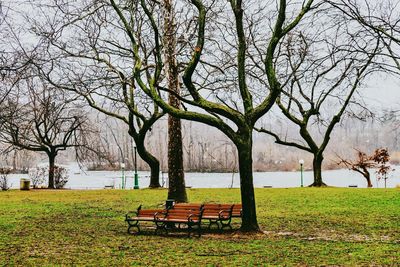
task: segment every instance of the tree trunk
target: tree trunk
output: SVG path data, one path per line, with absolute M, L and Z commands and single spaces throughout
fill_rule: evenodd
M 15 149 L 13 156 L 13 160 L 12 164 L 13 168 L 13 172 L 16 173 L 17 171 L 17 152 Z
M 168 120 L 168 176 L 169 182 L 168 199 L 173 199 L 177 202 L 188 202 L 186 191 L 184 175 L 183 158 L 183 149 L 181 127 L 181 121 L 169 115 Z
M 184 178 L 183 155 L 183 150 L 181 126 L 181 120 L 170 115 L 168 115 L 168 173 L 169 185 L 168 198 L 173 199 L 178 202 L 187 202 L 187 197 Z M 169 90 L 179 95 L 180 94 L 179 81 L 178 77 L 179 73 L 176 58 L 176 26 L 174 21 L 173 2 L 172 0 L 164 0 L 165 43 L 166 67 L 167 71 L 168 85 Z M 179 109 L 181 105 L 180 101 L 177 96 L 170 92 L 169 97 L 169 104 L 174 107 Z
M 146 150 L 144 143 L 144 138 L 139 138 L 139 139 L 135 141 L 137 147 L 137 151 L 141 159 L 142 159 L 149 165 L 150 169 L 150 183 L 149 188 L 157 188 L 161 187 L 159 180 L 160 170 L 160 165 L 159 160 Z
M 242 205 L 242 224 L 240 230 L 246 232 L 256 232 L 260 231 L 257 220 L 256 208 L 253 181 L 252 158 L 252 137 L 250 132 L 250 134 L 245 142 L 239 145 L 237 145 L 239 160 L 240 184 Z
M 314 182 L 309 186 L 312 187 L 323 187 L 328 186 L 323 182 L 322 177 L 322 163 L 324 158 L 323 157 L 322 153 L 316 153 L 314 154 L 313 165 L 313 172 Z
M 49 164 L 48 182 L 48 188 L 50 189 L 54 189 L 55 187 L 54 175 L 55 165 L 55 159 L 57 154 L 54 152 L 50 152 L 49 154 L 48 152 Z
M 187 196 L 186 192 L 184 175 L 183 162 L 182 139 L 181 129 L 181 125 L 180 120 L 177 120 L 171 116 L 169 116 L 168 143 L 168 174 L 169 184 L 168 199 L 173 199 L 178 202 L 187 202 Z
M 373 186 L 370 178 L 370 174 L 368 170 L 365 169 L 364 175 L 365 179 L 366 177 L 367 183 L 368 188 L 372 188 Z

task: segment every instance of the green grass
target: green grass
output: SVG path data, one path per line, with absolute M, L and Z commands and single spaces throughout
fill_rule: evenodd
M 128 191 L 116 190 L 82 191 L 53 191 L 41 190 L 25 192 L 21 191 L 0 192 L 0 265 L 33 266 L 74 265 L 109 266 L 134 266 L 138 265 L 159 266 L 294 266 L 336 265 L 353 266 L 400 266 L 400 191 L 396 189 L 379 189 L 299 188 L 297 189 L 256 189 L 256 195 L 259 224 L 266 235 L 247 236 L 230 233 L 221 234 L 207 233 L 200 238 L 187 238 L 182 234 L 172 234 L 166 237 L 153 235 L 153 230 L 148 229 L 145 234 L 134 236 L 126 234 L 126 225 L 123 220 L 125 212 L 136 209 L 139 203 L 150 209 L 163 204 L 167 194 L 166 190 L 142 190 Z M 188 193 L 191 202 L 240 202 L 240 192 L 236 189 L 190 189 Z M 240 225 L 237 220 L 233 226 L 237 229 Z

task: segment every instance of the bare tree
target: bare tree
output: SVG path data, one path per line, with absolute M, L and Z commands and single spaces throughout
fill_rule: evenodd
M 94 125 L 96 125 L 97 130 L 91 134 L 91 138 L 92 144 L 90 149 L 85 149 L 76 155 L 79 157 L 83 157 L 78 161 L 86 164 L 89 170 L 115 170 L 117 167 L 116 163 L 118 163 L 119 154 L 115 150 L 115 142 L 109 138 L 110 134 L 112 135 L 112 129 L 109 129 L 109 125 L 105 119 L 99 119 L 97 115 L 96 118 L 90 118 Z M 117 146 L 119 145 L 117 142 Z
M 145 38 L 148 25 L 143 19 L 143 15 L 138 8 L 138 1 L 122 1 L 118 4 L 113 1 L 89 1 L 81 4 L 63 3 L 55 1 L 50 5 L 34 5 L 39 11 L 40 18 L 30 19 L 34 31 L 43 41 L 47 55 L 35 62 L 37 66 L 52 85 L 79 95 L 94 109 L 113 118 L 120 120 L 128 126 L 128 133 L 134 139 L 139 156 L 149 165 L 151 171 L 150 188 L 160 188 L 159 176 L 160 170 L 159 160 L 146 148 L 145 143 L 146 136 L 155 124 L 164 114 L 153 101 L 140 91 L 134 81 L 133 74 L 138 63 L 133 49 L 122 36 L 126 33 L 122 25 L 114 20 L 117 15 L 114 11 L 113 6 L 119 7 L 131 15 L 126 22 L 131 30 L 143 37 L 138 45 L 144 52 L 144 59 L 145 63 L 153 54 L 152 50 L 147 51 Z M 60 13 L 65 20 L 53 20 L 54 13 Z M 63 34 L 68 32 L 73 34 Z
M 357 159 L 353 162 L 348 160 L 342 159 L 341 160 L 338 164 L 343 164 L 349 169 L 357 172 L 363 175 L 364 177 L 367 181 L 367 186 L 369 187 L 373 187 L 370 176 L 369 168 L 374 168 L 375 164 L 367 154 L 361 151 L 357 151 Z
M 273 13 L 271 20 L 265 20 L 265 9 L 260 10 L 253 16 L 252 10 L 258 6 L 254 3 L 229 0 L 227 4 L 214 2 L 208 6 L 200 0 L 192 0 L 190 4 L 196 8 L 187 12 L 194 12 L 197 16 L 196 20 L 197 34 L 190 38 L 194 40 L 187 54 L 189 56 L 183 77 L 183 83 L 187 92 L 182 96 L 178 96 L 187 109 L 181 110 L 170 105 L 164 100 L 159 81 L 162 73 L 163 63 L 161 59 L 162 51 L 160 44 L 159 26 L 156 19 L 143 0 L 142 6 L 151 22 L 154 36 L 153 44 L 156 55 L 153 71 L 156 75 L 154 80 L 147 84 L 140 72 L 150 67 L 147 63 L 137 70 L 135 79 L 142 89 L 167 112 L 177 117 L 204 123 L 219 129 L 232 140 L 238 151 L 242 202 L 243 206 L 242 231 L 259 231 L 256 213 L 255 198 L 253 184 L 252 157 L 252 140 L 253 127 L 258 120 L 271 109 L 281 90 L 281 85 L 276 74 L 274 65 L 276 48 L 285 36 L 296 27 L 304 17 L 313 7 L 313 1 L 290 6 L 290 14 L 295 14 L 293 18 L 288 18 L 289 8 L 285 0 L 279 1 L 278 11 Z M 257 60 L 262 71 L 260 71 L 266 82 L 262 84 L 253 84 L 249 82 L 247 61 L 253 58 L 247 54 L 250 45 L 247 36 L 250 27 L 256 27 L 259 23 L 251 23 L 252 17 L 259 17 L 265 23 L 273 30 L 260 33 L 265 42 L 262 50 L 256 51 L 251 55 Z M 235 61 L 229 61 L 229 71 L 225 65 L 221 68 L 220 63 L 224 64 L 235 55 Z M 254 101 L 253 95 L 256 91 L 262 96 L 260 101 Z M 130 38 L 133 45 L 137 43 L 134 33 L 131 31 Z M 228 92 L 235 97 L 230 98 L 232 106 L 226 101 Z M 124 14 L 120 13 L 121 22 L 125 20 Z M 217 60 L 217 56 L 226 57 L 221 61 Z M 222 91 L 217 89 L 227 88 L 230 92 Z M 130 27 L 125 27 L 128 33 Z M 140 52 L 135 55 L 140 58 Z M 267 24 L 273 21 L 273 25 Z M 222 72 L 223 76 L 217 76 Z
M 376 172 L 378 176 L 378 179 L 385 179 L 385 188 L 386 186 L 386 181 L 388 173 L 392 170 L 390 166 L 386 164 L 390 161 L 390 157 L 387 149 L 383 148 L 377 148 L 373 154 L 369 156 L 364 152 L 357 150 L 357 158 L 353 161 L 340 158 L 339 165 L 341 164 L 345 165 L 349 169 L 355 171 L 363 175 L 367 182 L 367 187 L 373 187 L 371 180 L 370 173 L 369 169 L 373 168 L 377 168 Z
M 363 30 L 365 36 L 373 36 L 381 40 L 386 45 L 386 50 L 379 54 L 384 58 L 381 63 L 381 68 L 382 68 L 390 72 L 396 72 L 398 75 L 400 68 L 400 55 L 399 51 L 400 45 L 400 27 L 399 22 L 400 12 L 400 8 L 398 1 L 392 0 L 377 1 L 363 0 L 341 0 L 337 1 L 328 1 L 332 6 L 339 10 L 344 18 L 353 23 L 354 27 L 358 27 Z M 390 64 L 385 58 L 390 57 L 394 64 Z
M 274 127 L 257 129 L 261 132 L 271 135 L 277 144 L 295 147 L 313 154 L 313 166 L 314 182 L 309 186 L 325 186 L 322 177 L 322 166 L 324 154 L 336 126 L 351 106 L 362 110 L 366 109 L 362 102 L 356 100 L 357 91 L 362 85 L 362 80 L 372 72 L 373 61 L 381 47 L 379 40 L 358 38 L 358 32 L 353 32 L 350 26 L 335 19 L 328 19 L 324 12 L 315 14 L 313 22 L 314 28 L 306 29 L 290 34 L 280 48 L 279 52 L 284 60 L 277 63 L 280 67 L 280 75 L 284 81 L 282 85 L 283 89 L 282 94 L 276 101 L 277 105 L 288 121 L 298 127 L 300 139 L 286 136 Z
M 54 171 L 56 158 L 59 153 L 69 148 L 88 147 L 88 143 L 87 136 L 91 133 L 90 123 L 87 118 L 83 109 L 78 106 L 71 100 L 54 88 L 50 87 L 40 79 L 34 77 L 30 77 L 19 81 L 17 85 L 18 90 L 13 90 L 13 95 L 9 95 L 1 107 L 2 113 L 0 124 L 1 129 L 0 134 L 0 141 L 10 146 L 5 150 L 20 149 L 46 153 L 49 160 L 49 167 L 48 188 L 55 188 L 54 175 Z

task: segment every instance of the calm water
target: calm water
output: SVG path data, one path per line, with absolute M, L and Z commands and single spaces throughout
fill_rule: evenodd
M 101 189 L 107 186 L 121 187 L 121 171 L 90 171 L 84 172 L 80 170 L 75 166 L 71 165 L 69 168 L 70 172 L 69 182 L 67 183 L 66 188 L 77 189 Z M 233 187 L 239 187 L 239 175 L 230 173 L 185 173 L 186 185 L 195 188 L 226 188 L 231 187 L 233 178 Z M 256 172 L 254 175 L 254 186 L 257 187 L 271 186 L 275 188 L 300 187 L 300 172 Z M 364 188 L 366 187 L 366 179 L 356 172 L 342 169 L 342 170 L 323 171 L 324 182 L 331 186 L 342 187 L 347 187 L 352 184 Z M 395 171 L 391 173 L 390 177 L 387 181 L 387 187 L 392 188 L 400 183 L 400 166 L 395 166 Z M 149 172 L 139 172 L 139 184 L 140 188 L 149 186 Z M 28 174 L 14 174 L 9 176 L 13 188 L 19 188 L 19 178 L 28 178 Z M 375 188 L 380 188 L 384 187 L 384 180 L 378 182 L 375 178 L 373 169 L 371 171 L 372 181 Z M 312 171 L 307 171 L 303 174 L 305 186 L 312 183 Z M 127 178 L 127 188 L 133 188 L 133 172 L 126 172 Z M 168 176 L 164 173 L 164 177 Z

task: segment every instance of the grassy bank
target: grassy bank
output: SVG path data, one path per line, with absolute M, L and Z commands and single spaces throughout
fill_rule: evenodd
M 90 191 L 51 191 L 43 190 L 24 192 L 18 191 L 0 192 L 0 265 L 74 265 L 124 266 L 129 265 L 190 266 L 266 265 L 400 265 L 400 259 L 400 191 L 396 189 L 371 189 L 306 188 L 302 189 L 257 189 L 256 194 L 259 222 L 266 234 L 255 236 L 239 236 L 234 233 L 220 234 L 206 234 L 200 238 L 187 238 L 182 235 L 155 236 L 151 230 L 142 235 L 132 236 L 127 234 L 123 216 L 129 210 L 134 210 L 140 203 L 149 208 L 161 206 L 166 196 L 166 190 L 144 190 L 130 191 L 112 190 Z M 239 202 L 240 194 L 238 189 L 190 189 L 189 194 L 191 202 Z M 239 227 L 238 221 L 234 226 Z

